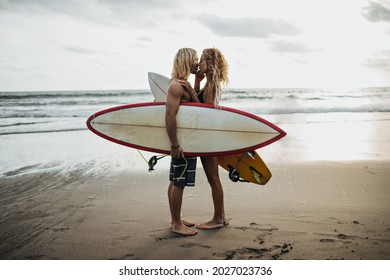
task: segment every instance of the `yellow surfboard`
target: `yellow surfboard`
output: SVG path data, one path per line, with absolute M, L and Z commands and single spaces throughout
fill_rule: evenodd
M 271 172 L 256 151 L 247 152 L 231 155 L 218 157 L 219 165 L 228 171 L 229 171 L 229 178 L 235 182 L 240 181 L 244 181 L 250 182 L 261 185 L 265 185 L 269 181 L 272 176 Z

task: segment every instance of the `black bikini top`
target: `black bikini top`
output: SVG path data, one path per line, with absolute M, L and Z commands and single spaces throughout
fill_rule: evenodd
M 207 87 L 203 87 L 198 94 L 198 97 L 201 103 L 205 103 L 204 96 L 205 88 Z

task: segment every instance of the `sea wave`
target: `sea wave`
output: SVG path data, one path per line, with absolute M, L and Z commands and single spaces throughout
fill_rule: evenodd
M 131 103 L 150 102 L 154 100 L 150 90 L 118 90 L 114 91 L 66 91 L 44 92 L 0 92 L 0 135 L 28 133 L 48 133 L 53 132 L 82 130 L 86 129 L 85 122 L 87 117 L 98 111 L 112 107 Z M 368 88 L 352 90 L 297 89 L 227 89 L 223 92 L 220 105 L 243 110 L 260 116 L 269 115 L 298 114 L 343 113 L 390 113 L 390 88 Z
M 146 95 L 148 95 L 151 93 L 150 90 L 135 90 L 121 91 L 115 90 L 113 91 L 60 91 L 38 92 L 0 92 L 0 101 L 4 100 L 15 99 L 37 99 L 35 98 L 44 99 L 48 99 L 55 98 L 53 99 L 64 98 L 81 98 L 86 97 L 91 98 L 96 97 L 94 98 L 99 98 L 103 96 L 113 97 L 122 96 Z
M 260 115 L 265 114 L 269 115 L 294 114 L 306 114 L 329 113 L 375 113 L 373 112 L 382 113 L 386 113 L 390 112 L 390 108 L 352 108 L 348 107 L 342 108 L 322 108 L 320 107 L 306 108 L 257 108 L 249 107 L 245 108 L 243 106 L 242 110 L 247 111 L 253 114 Z
M 55 129 L 43 130 L 39 130 L 33 129 L 35 130 L 23 130 L 3 132 L 0 131 L 0 136 L 7 135 L 27 134 L 31 134 L 48 133 L 67 132 L 80 131 L 87 130 L 87 127 L 82 127 L 84 128 L 74 128 L 60 129 L 62 128 Z

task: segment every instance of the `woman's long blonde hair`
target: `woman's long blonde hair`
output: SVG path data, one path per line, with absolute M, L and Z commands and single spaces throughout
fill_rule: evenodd
M 191 73 L 191 68 L 194 64 L 198 62 L 197 51 L 191 48 L 181 48 L 181 50 L 180 48 L 175 56 L 173 64 L 173 69 L 171 75 L 172 78 L 179 79 L 188 79 Z
M 204 58 L 206 59 L 206 63 L 211 79 L 207 81 L 208 84 L 205 90 L 205 103 L 214 105 L 218 105 L 221 95 L 223 88 L 229 83 L 228 74 L 228 64 L 223 54 L 216 48 L 210 48 L 203 51 Z

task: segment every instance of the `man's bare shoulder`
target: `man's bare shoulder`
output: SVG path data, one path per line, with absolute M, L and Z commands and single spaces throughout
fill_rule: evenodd
M 185 92 L 184 88 L 182 87 L 180 83 L 174 80 L 172 80 L 169 85 L 167 92 L 167 94 L 174 95 L 172 96 L 177 96 L 182 97 Z

